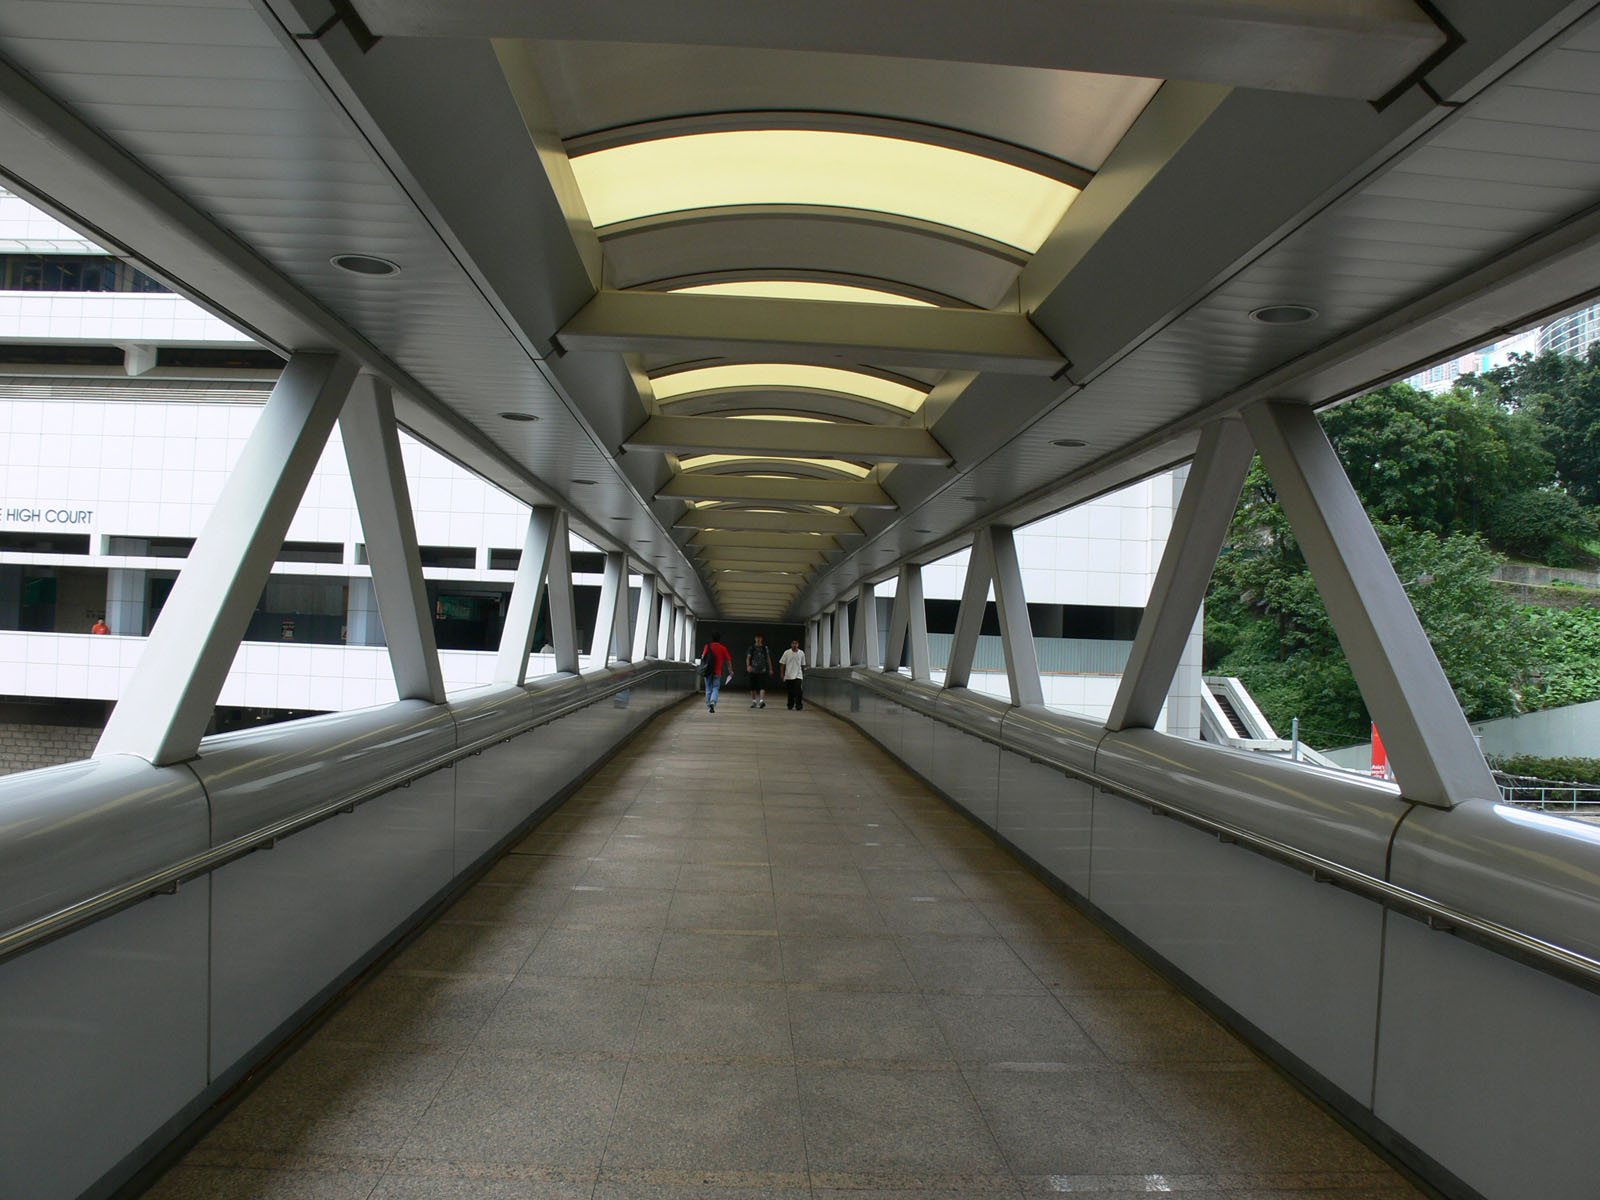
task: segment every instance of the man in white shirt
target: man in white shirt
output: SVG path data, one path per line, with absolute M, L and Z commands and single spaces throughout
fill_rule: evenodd
M 793 710 L 803 710 L 803 685 L 805 658 L 798 639 L 791 641 L 791 647 L 780 656 L 779 663 L 781 676 L 786 686 L 788 694 L 788 709 Z

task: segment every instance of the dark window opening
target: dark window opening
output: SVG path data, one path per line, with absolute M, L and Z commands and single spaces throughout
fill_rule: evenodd
M 36 553 L 87 555 L 91 552 L 89 535 L 74 535 L 40 532 L 0 532 L 0 550 Z
M 491 651 L 498 648 L 510 592 L 509 588 L 486 585 L 466 585 L 444 582 L 428 582 L 427 589 L 436 643 L 440 649 Z
M 166 293 L 169 289 L 130 263 L 110 255 L 47 254 L 0 254 L 0 290 L 10 291 Z
M 193 549 L 195 538 L 148 538 L 146 550 L 139 552 L 148 557 L 171 558 L 186 558 Z
M 0 363 L 39 365 L 102 366 L 121 368 L 125 360 L 125 352 L 121 347 L 65 344 L 56 345 L 0 344 Z
M 432 568 L 463 569 L 472 570 L 476 564 L 475 549 L 467 547 L 428 546 L 418 546 L 422 566 Z
M 280 370 L 285 361 L 272 351 L 248 347 L 159 347 L 157 351 L 157 365 L 162 367 L 216 369 Z
M 495 570 L 516 571 L 520 565 L 521 549 L 503 549 L 491 548 L 489 552 L 489 569 Z
M 605 563 L 605 554 L 597 552 L 589 552 L 573 551 L 570 555 L 571 570 L 573 574 L 603 574 Z
M 1115 606 L 1028 604 L 1031 631 L 1035 637 L 1091 640 L 1133 641 L 1143 609 Z M 954 633 L 960 602 L 954 599 L 930 599 L 925 602 L 929 633 L 947 634 Z M 993 600 L 986 603 L 980 635 L 999 636 L 1000 630 L 997 609 Z M 887 620 L 886 613 L 879 621 Z
M 345 640 L 348 600 L 348 580 L 305 576 L 270 576 L 248 625 L 244 641 L 287 641 L 318 644 L 342 644 Z
M 277 562 L 290 562 L 339 564 L 343 562 L 343 546 L 338 543 L 312 542 L 292 542 L 284 542 L 277 556 Z

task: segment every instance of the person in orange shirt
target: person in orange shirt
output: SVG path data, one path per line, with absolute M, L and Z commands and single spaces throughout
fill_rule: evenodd
M 97 617 L 91 629 L 92 634 L 100 635 L 109 634 L 110 632 L 109 628 L 102 617 Z

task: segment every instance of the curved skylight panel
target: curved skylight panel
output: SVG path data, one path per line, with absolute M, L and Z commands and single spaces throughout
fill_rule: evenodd
M 926 400 L 926 393 L 914 387 L 860 371 L 811 365 L 746 363 L 697 368 L 651 378 L 652 389 L 657 400 L 666 402 L 676 398 L 713 390 L 742 389 L 780 390 L 788 388 L 834 392 L 860 397 L 910 412 L 917 411 Z
M 804 464 L 863 479 L 871 473 L 871 468 L 843 460 L 768 453 L 764 454 L 705 454 L 679 457 L 679 466 L 686 471 L 694 471 L 728 464 L 757 463 L 770 466 L 778 462 Z
M 878 135 L 829 131 L 772 129 L 699 133 L 616 146 L 575 157 L 570 161 L 592 222 L 598 228 L 640 218 L 715 207 L 756 205 L 821 206 L 899 215 L 974 233 L 1032 253 L 1038 249 L 1076 197 L 1078 189 L 1038 173 L 965 151 Z
M 907 306 L 934 307 L 930 302 L 887 291 L 860 286 L 808 280 L 740 280 L 687 286 L 668 289 L 680 293 L 829 301 L 852 303 L 874 303 Z

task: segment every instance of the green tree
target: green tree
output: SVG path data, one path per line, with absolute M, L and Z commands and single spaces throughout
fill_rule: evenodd
M 1305 737 L 1325 745 L 1362 739 L 1371 719 L 1298 546 L 1256 465 L 1228 545 L 1218 562 L 1207 603 L 1206 658 L 1210 672 L 1240 676 L 1274 727 L 1286 730 L 1292 717 L 1300 716 Z M 1516 712 L 1525 684 L 1523 665 L 1532 657 L 1531 633 L 1522 610 L 1491 582 L 1498 559 L 1479 536 L 1468 534 L 1438 535 L 1399 524 L 1384 524 L 1377 530 L 1464 711 L 1474 720 Z
M 1554 480 L 1554 465 L 1538 422 L 1531 415 L 1508 408 L 1490 391 L 1459 390 L 1433 395 L 1399 383 L 1331 409 L 1323 418 L 1324 427 L 1368 512 L 1375 521 L 1406 524 L 1435 533 L 1486 530 L 1490 512 L 1506 497 L 1540 487 Z
M 1539 424 L 1545 445 L 1552 456 L 1557 479 L 1568 492 L 1587 505 L 1600 505 L 1600 343 L 1593 343 L 1583 359 L 1549 352 L 1539 356 L 1514 355 L 1508 365 L 1462 381 L 1464 386 L 1509 405 Z

